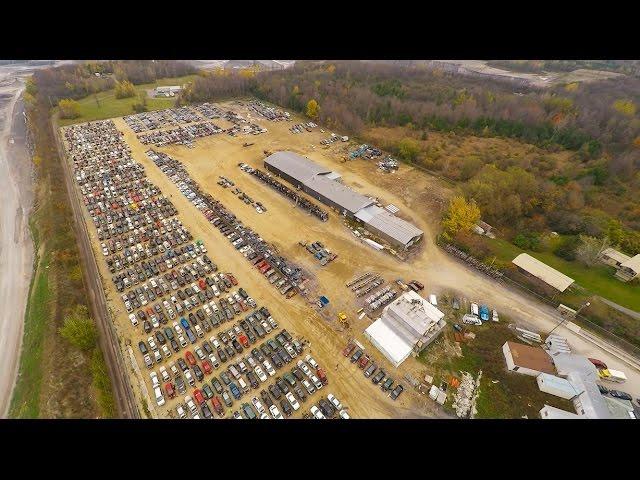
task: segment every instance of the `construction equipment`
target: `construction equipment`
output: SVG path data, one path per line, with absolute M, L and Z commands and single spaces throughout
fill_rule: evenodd
M 345 328 L 349 328 L 349 324 L 347 321 L 347 317 L 346 313 L 342 312 L 339 312 L 338 315 L 338 320 L 341 325 Z

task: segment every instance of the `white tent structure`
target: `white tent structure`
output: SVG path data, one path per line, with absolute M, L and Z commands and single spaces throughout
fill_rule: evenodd
M 382 313 L 381 317 L 371 324 L 365 331 L 365 335 L 369 340 L 394 366 L 398 366 L 413 353 L 417 354 L 433 341 L 445 326 L 444 313 L 413 291 L 405 293 L 385 308 Z

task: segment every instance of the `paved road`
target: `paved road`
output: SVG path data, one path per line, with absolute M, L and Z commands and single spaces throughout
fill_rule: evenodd
M 91 245 L 90 235 L 83 217 L 79 194 L 71 174 L 71 166 L 66 157 L 56 125 L 55 131 L 62 163 L 64 167 L 67 190 L 74 215 L 74 225 L 85 276 L 85 286 L 89 294 L 90 306 L 100 333 L 100 341 L 111 380 L 119 418 L 140 418 L 139 413 L 131 386 L 128 382 L 124 362 L 117 338 L 108 309 L 100 275 Z
M 31 160 L 25 144 L 25 127 L 22 102 L 20 97 L 25 85 L 18 77 L 20 70 L 5 67 L 0 69 L 0 182 L 2 186 L 0 190 L 0 303 L 2 310 L 0 317 L 0 417 L 6 418 L 17 374 L 22 340 L 25 309 L 33 267 L 33 246 L 28 226 L 28 218 L 33 199 Z

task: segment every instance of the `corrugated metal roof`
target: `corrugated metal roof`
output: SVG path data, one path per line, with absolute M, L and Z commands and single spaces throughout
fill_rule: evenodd
M 621 264 L 621 266 L 632 270 L 637 273 L 640 273 L 640 254 L 638 254 Z
M 613 248 L 607 248 L 601 252 L 601 256 L 606 256 L 620 263 L 627 262 L 630 258 L 630 257 L 623 253 L 618 251 Z
M 314 175 L 303 182 L 309 188 L 330 200 L 346 210 L 354 214 L 361 209 L 371 205 L 374 201 L 370 198 L 356 192 L 343 184 L 329 179 L 322 175 Z
M 423 234 L 423 231 L 419 229 L 412 224 L 400 218 L 393 215 L 382 208 L 372 205 L 357 212 L 355 216 L 364 222 L 389 236 L 402 244 L 406 244 L 414 238 Z
M 562 292 L 567 289 L 570 285 L 574 283 L 574 279 L 569 277 L 531 256 L 525 253 L 522 253 L 515 258 L 512 262 L 519 267 L 553 287 Z
M 295 153 L 288 151 L 281 151 L 272 154 L 264 160 L 265 164 L 275 167 L 298 181 L 303 182 L 316 175 L 323 173 L 330 173 L 331 170 L 321 166 L 310 160 Z

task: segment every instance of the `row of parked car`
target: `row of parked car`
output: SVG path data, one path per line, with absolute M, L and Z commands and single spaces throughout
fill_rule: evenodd
M 389 397 L 393 400 L 397 400 L 404 390 L 403 384 L 398 383 L 394 385 L 394 379 L 386 374 L 386 373 L 369 355 L 364 353 L 364 350 L 357 346 L 354 341 L 350 341 L 345 347 L 342 352 L 344 357 L 350 358 L 351 363 L 355 364 L 362 370 L 365 377 L 370 378 L 374 385 L 380 385 L 382 392 L 388 392 Z
M 272 285 L 284 277 L 285 281 L 278 287 L 283 294 L 293 295 L 297 288 L 304 280 L 302 270 L 274 252 L 273 248 L 269 245 L 254 231 L 240 222 L 233 213 L 226 209 L 223 205 L 208 194 L 201 191 L 197 183 L 193 180 L 180 162 L 163 153 L 151 150 L 146 153 L 162 171 L 176 184 L 179 189 L 203 214 L 207 219 L 211 223 L 222 232 L 237 250 L 248 260 L 256 264 L 263 261 L 269 265 L 269 269 L 273 270 L 279 277 L 272 281 Z

